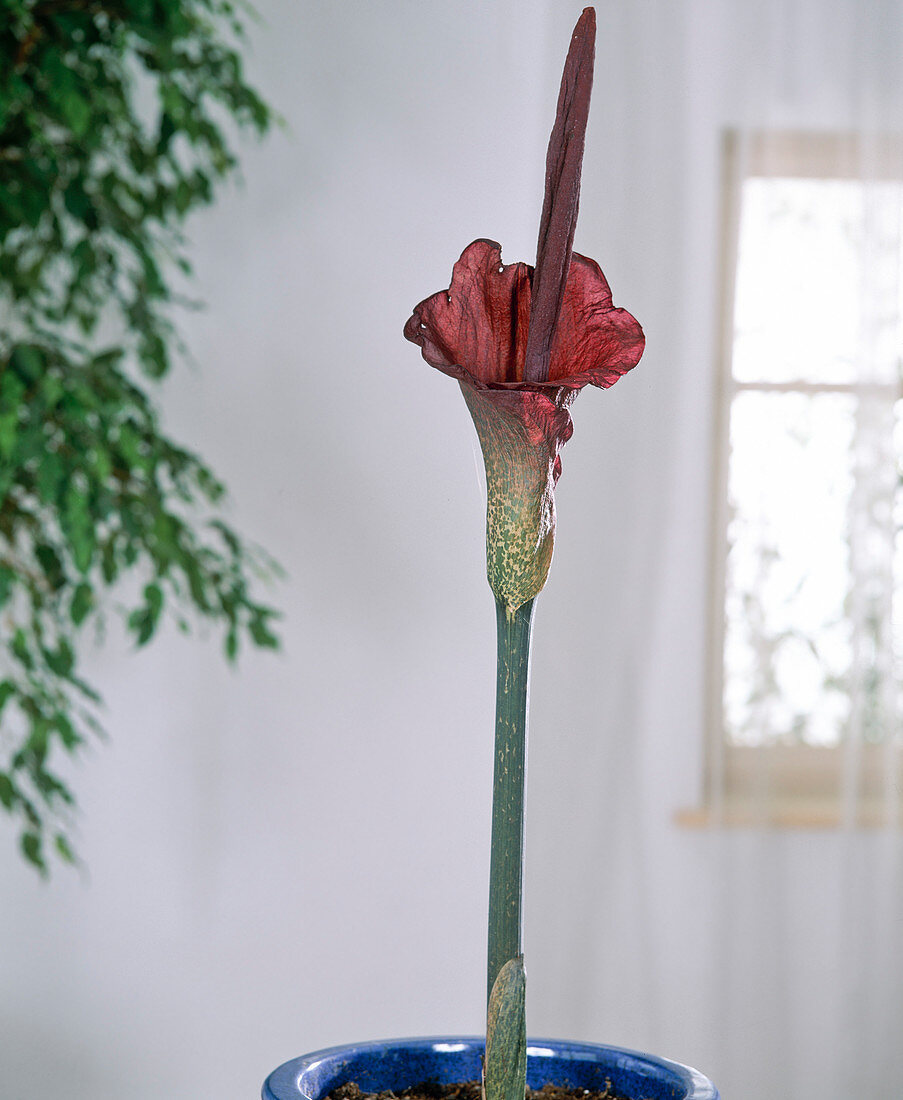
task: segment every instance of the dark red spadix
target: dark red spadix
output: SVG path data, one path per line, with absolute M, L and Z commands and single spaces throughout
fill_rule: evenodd
M 533 281 L 529 329 L 522 380 L 528 382 L 545 382 L 548 378 L 552 343 L 565 292 L 578 213 L 581 176 L 586 130 L 592 88 L 596 23 L 594 9 L 585 8 L 574 30 L 561 81 L 556 116 L 547 151 L 544 200 L 537 245 L 537 258 Z

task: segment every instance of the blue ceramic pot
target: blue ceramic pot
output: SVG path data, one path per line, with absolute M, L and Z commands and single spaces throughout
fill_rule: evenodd
M 323 1050 L 294 1059 L 275 1070 L 264 1083 L 262 1100 L 322 1100 L 330 1091 L 347 1082 L 354 1081 L 365 1091 L 399 1090 L 429 1080 L 441 1083 L 454 1083 L 480 1079 L 483 1040 L 474 1038 L 427 1038 L 372 1042 Z M 607 1086 L 628 1100 L 720 1100 L 714 1084 L 695 1070 L 672 1061 L 619 1048 L 587 1043 L 552 1040 L 530 1040 L 528 1050 L 527 1085 L 536 1088 L 548 1083 L 603 1092 Z

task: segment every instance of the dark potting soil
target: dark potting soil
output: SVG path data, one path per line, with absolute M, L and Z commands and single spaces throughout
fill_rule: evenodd
M 375 1093 L 364 1093 L 355 1082 L 350 1082 L 335 1089 L 329 1095 L 329 1100 L 482 1100 L 480 1081 L 444 1085 L 428 1081 L 396 1092 L 391 1090 Z M 579 1088 L 571 1088 L 549 1084 L 538 1090 L 526 1088 L 526 1100 L 625 1100 L 622 1096 L 607 1087 L 604 1092 L 596 1092 Z

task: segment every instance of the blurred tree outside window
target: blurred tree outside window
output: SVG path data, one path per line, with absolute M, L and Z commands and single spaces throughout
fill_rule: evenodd
M 172 308 L 183 304 L 172 283 L 192 273 L 180 227 L 190 212 L 212 201 L 217 184 L 237 166 L 230 136 L 243 129 L 263 135 L 272 123 L 271 110 L 244 80 L 241 53 L 250 10 L 225 0 L 0 0 L 0 608 L 0 803 L 17 824 L 22 853 L 43 872 L 53 856 L 72 862 L 75 798 L 59 774 L 59 762 L 98 732 L 98 693 L 79 673 L 79 647 L 90 624 L 101 619 L 109 589 L 128 574 L 140 598 L 126 612 L 127 627 L 140 647 L 148 643 L 167 614 L 185 631 L 200 617 L 222 627 L 226 657 L 234 661 L 243 638 L 256 646 L 275 648 L 274 611 L 254 596 L 255 582 L 273 577 L 277 567 L 262 551 L 246 544 L 219 516 L 224 487 L 202 459 L 163 434 L 151 390 L 183 350 L 173 324 Z

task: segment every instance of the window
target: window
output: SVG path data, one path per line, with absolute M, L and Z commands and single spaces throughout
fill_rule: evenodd
M 717 432 L 720 467 L 716 483 L 707 791 L 709 811 L 724 821 L 769 821 L 781 824 L 879 823 L 899 817 L 903 795 L 900 669 L 903 652 L 903 392 L 901 385 L 903 283 L 903 142 L 819 134 L 773 133 L 727 137 L 726 148 L 724 303 Z

